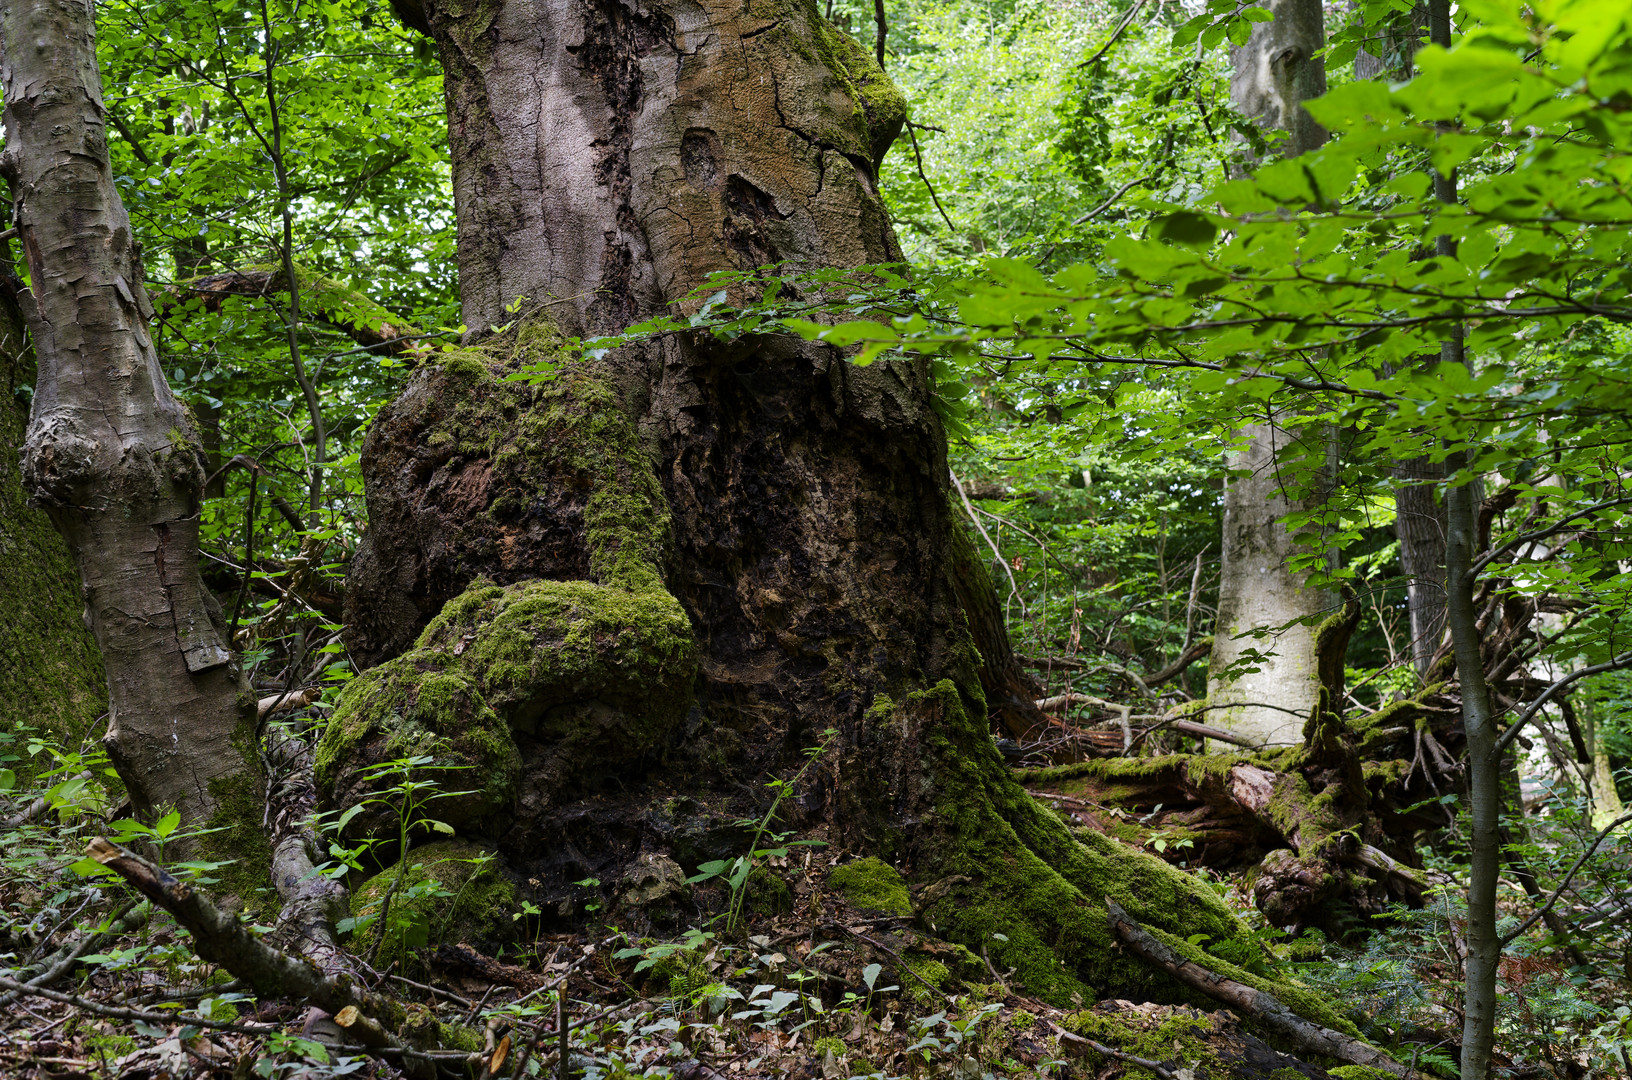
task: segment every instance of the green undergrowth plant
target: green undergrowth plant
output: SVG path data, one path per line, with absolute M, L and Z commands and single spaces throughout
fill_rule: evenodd
M 371 962 L 389 938 L 403 954 L 428 942 L 430 930 L 424 905 L 412 902 L 452 896 L 456 906 L 460 895 L 446 889 L 436 877 L 425 875 L 407 883 L 411 867 L 409 851 L 416 836 L 454 835 L 454 827 L 429 815 L 425 809 L 436 800 L 468 794 L 464 791 L 444 791 L 436 773 L 466 768 L 437 762 L 431 755 L 418 755 L 394 759 L 368 768 L 361 774 L 370 785 L 381 784 L 376 793 L 337 813 L 319 815 L 320 828 L 333 835 L 329 845 L 330 861 L 317 869 L 336 878 L 365 871 L 365 860 L 377 862 L 380 851 L 391 846 L 397 855 L 396 871 L 376 908 L 341 920 L 337 927 L 342 933 L 360 933 L 379 923 L 369 958 Z M 342 840 L 347 824 L 372 807 L 385 808 L 394 826 L 392 835 L 365 835 L 349 845 Z M 463 884 L 467 885 L 476 874 L 470 874 Z
M 816 840 L 787 840 L 792 832 L 771 830 L 782 802 L 794 792 L 803 778 L 828 750 L 837 735 L 837 729 L 829 728 L 823 732 L 821 743 L 805 750 L 806 762 L 791 779 L 774 779 L 766 785 L 774 794 L 770 807 L 762 817 L 740 819 L 735 824 L 740 827 L 754 830 L 747 853 L 732 860 L 715 860 L 701 864 L 696 874 L 686 879 L 689 885 L 722 878 L 730 891 L 730 900 L 726 914 L 725 930 L 729 933 L 735 932 L 740 923 L 751 879 L 767 860 L 786 858 L 791 848 L 798 846 L 824 846 L 825 842 Z M 761 841 L 769 837 L 770 845 L 761 848 Z

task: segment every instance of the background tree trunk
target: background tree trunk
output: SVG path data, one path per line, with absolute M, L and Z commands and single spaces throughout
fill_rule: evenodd
M 96 643 L 86 627 L 78 573 L 60 535 L 45 515 L 28 506 L 22 484 L 18 451 L 27 425 L 27 402 L 35 383 L 35 366 L 23 319 L 15 298 L 21 286 L 14 278 L 0 278 L 0 564 L 5 570 L 0 576 L 0 730 L 13 731 L 24 723 L 76 744 L 106 707 L 107 691 Z
M 1226 708 L 1209 712 L 1208 721 L 1273 746 L 1297 744 L 1319 699 L 1320 683 L 1314 651 L 1315 625 L 1294 622 L 1334 610 L 1335 596 L 1307 587 L 1307 574 L 1293 572 L 1288 560 L 1300 550 L 1280 519 L 1298 507 L 1288 497 L 1280 463 L 1291 447 L 1291 437 L 1273 418 L 1240 429 L 1249 445 L 1229 460 L 1231 470 L 1247 470 L 1251 475 L 1230 479 L 1225 487 L 1218 617 L 1209 670 L 1208 703 Z M 1279 0 L 1268 5 L 1274 20 L 1255 24 L 1247 45 L 1232 49 L 1231 103 L 1234 109 L 1267 132 L 1286 131 L 1281 151 L 1291 157 L 1322 145 L 1327 135 L 1300 104 L 1325 92 L 1323 11 L 1319 0 Z M 1230 678 L 1224 673 L 1250 650 L 1271 654 L 1254 674 Z M 1284 626 L 1270 638 L 1258 639 L 1239 635 Z
M 316 752 L 316 782 L 328 805 L 355 803 L 368 789 L 367 765 L 415 751 L 473 765 L 484 787 L 437 814 L 496 846 L 549 911 L 579 911 L 574 881 L 594 876 L 614 899 L 646 879 L 745 851 L 739 817 L 765 813 L 767 775 L 792 775 L 808 746 L 827 747 L 774 826 L 828 839 L 834 852 L 876 855 L 917 890 L 910 906 L 928 927 L 978 949 L 1050 1001 L 1109 991 L 1179 999 L 1191 992 L 1115 949 L 1100 898 L 1111 895 L 1178 948 L 1203 956 L 1185 935 L 1240 941 L 1240 926 L 1208 891 L 1161 862 L 1092 833 L 1077 838 L 1012 779 L 990 737 L 977 652 L 958 601 L 945 445 L 924 365 L 895 358 L 858 369 L 833 350 L 785 340 L 672 336 L 595 361 L 565 359 L 556 333 L 618 329 L 655 312 L 681 310 L 709 272 L 787 261 L 804 268 L 852 267 L 900 256 L 876 188 L 876 164 L 899 128 L 905 108 L 871 56 L 803 0 L 628 6 L 609 0 L 517 0 L 467 8 L 438 2 L 403 14 L 436 38 L 445 70 L 459 230 L 461 291 L 472 347 L 422 371 L 377 420 L 362 455 L 372 525 L 347 587 L 351 654 L 380 664 L 351 683 Z M 555 357 L 562 371 L 536 387 L 496 377 L 520 365 Z
M 1272 13 L 1272 21 L 1254 24 L 1247 44 L 1231 48 L 1232 70 L 1230 93 L 1232 109 L 1268 133 L 1284 132 L 1288 135 L 1280 150 L 1284 156 L 1293 157 L 1323 145 L 1328 135 L 1301 104 L 1326 92 L 1326 72 L 1320 53 L 1324 46 L 1324 12 L 1321 0 L 1274 0 L 1262 5 Z
M 62 532 L 79 566 L 90 623 L 108 670 L 111 714 L 106 743 L 139 815 L 173 805 L 189 823 L 203 824 L 253 770 L 252 730 L 234 728 L 248 703 L 197 569 L 197 501 L 203 478 L 190 420 L 167 386 L 147 325 L 151 312 L 129 223 L 109 167 L 91 5 L 83 0 L 0 2 L 0 76 L 4 79 L 6 146 L 0 165 L 13 184 L 19 233 L 32 280 L 22 303 L 37 351 L 38 377 L 23 463 L 24 484 Z
M 1394 473 L 1402 483 L 1395 489 L 1396 527 L 1402 572 L 1406 579 L 1412 658 L 1419 675 L 1426 675 L 1444 639 L 1446 623 L 1446 512 L 1437 490 L 1446 477 L 1444 461 L 1435 462 L 1426 456 L 1402 461 Z
M 1445 550 L 1447 526 L 1445 512 L 1437 491 L 1445 476 L 1444 463 L 1422 456 L 1401 461 L 1396 469 L 1396 529 L 1401 567 L 1407 585 L 1408 617 L 1413 661 L 1419 675 L 1426 675 L 1445 635 Z M 1419 4 L 1408 12 L 1393 12 L 1388 20 L 1372 29 L 1374 52 L 1362 50 L 1355 57 L 1355 78 L 1409 79 L 1418 42 L 1427 31 L 1428 7 Z M 1422 362 L 1432 364 L 1438 355 L 1423 358 Z

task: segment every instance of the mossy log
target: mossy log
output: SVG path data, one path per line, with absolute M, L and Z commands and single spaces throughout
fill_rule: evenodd
M 1395 901 L 1418 902 L 1424 885 L 1414 841 L 1421 831 L 1442 823 L 1420 805 L 1422 790 L 1412 785 L 1410 762 L 1400 755 L 1410 747 L 1418 703 L 1409 700 L 1373 715 L 1365 728 L 1355 729 L 1328 712 L 1306 726 L 1303 746 L 1259 753 L 1175 754 L 1146 758 L 1106 758 L 1018 774 L 1028 789 L 1078 824 L 1136 845 L 1160 849 L 1170 861 L 1220 867 L 1256 867 L 1253 899 L 1271 921 L 1282 927 L 1318 926 L 1340 935 L 1353 928 L 1356 914 L 1376 914 Z

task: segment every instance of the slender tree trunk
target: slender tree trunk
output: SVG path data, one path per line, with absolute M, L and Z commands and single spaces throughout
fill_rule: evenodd
M 1468 805 L 1470 814 L 1467 948 L 1461 1076 L 1464 1080 L 1485 1080 L 1490 1065 L 1494 1029 L 1496 972 L 1501 950 L 1496 928 L 1496 894 L 1500 863 L 1500 772 L 1496 746 L 1497 732 L 1486 685 L 1470 568 L 1477 553 L 1477 486 L 1466 482 L 1451 489 L 1446 499 L 1449 530 L 1447 549 L 1447 614 L 1461 695 L 1468 756 Z
M 80 568 L 90 623 L 107 666 L 111 699 L 107 747 L 140 815 L 173 805 L 189 823 L 203 823 L 227 794 L 226 786 L 252 772 L 253 751 L 232 741 L 242 718 L 240 681 L 197 567 L 197 506 L 202 479 L 197 442 L 183 408 L 170 393 L 147 325 L 151 311 L 129 223 L 109 167 L 91 4 L 83 0 L 17 0 L 0 4 L 0 77 L 4 81 L 6 148 L 0 163 L 13 186 L 19 230 L 32 282 L 23 304 L 38 354 L 38 379 L 23 463 L 24 483 L 62 532 Z
M 64 541 L 45 515 L 28 506 L 22 484 L 18 451 L 27 426 L 27 399 L 35 384 L 35 365 L 22 315 L 15 298 L 23 285 L 8 275 L 0 280 L 0 569 L 0 731 L 12 731 L 24 723 L 76 744 L 106 707 L 107 693 L 100 654 L 85 624 L 79 577 Z
M 1316 626 L 1294 621 L 1314 618 L 1336 607 L 1335 596 L 1307 587 L 1307 574 L 1292 571 L 1288 560 L 1300 550 L 1280 519 L 1301 506 L 1288 497 L 1281 464 L 1292 438 L 1274 419 L 1242 428 L 1248 448 L 1230 458 L 1230 469 L 1250 472 L 1226 483 L 1217 627 L 1209 669 L 1209 704 L 1229 708 L 1211 713 L 1209 721 L 1272 746 L 1300 743 L 1304 726 L 1319 701 L 1320 683 L 1314 651 Z M 1269 132 L 1286 131 L 1282 152 L 1291 157 L 1322 145 L 1327 135 L 1300 103 L 1325 92 L 1323 12 L 1319 0 L 1280 0 L 1269 5 L 1273 21 L 1255 24 L 1248 43 L 1232 50 L 1231 102 L 1235 110 Z M 1223 674 L 1250 650 L 1271 654 L 1254 674 L 1229 678 Z M 1284 625 L 1272 638 L 1260 639 L 1243 635 Z
M 1501 863 L 1500 817 L 1502 809 L 1501 761 L 1497 749 L 1498 729 L 1485 676 L 1482 640 L 1474 597 L 1476 576 L 1471 567 L 1481 548 L 1479 533 L 1480 485 L 1476 479 L 1467 479 L 1447 490 L 1446 613 L 1460 693 L 1467 750 L 1469 837 L 1467 956 L 1464 965 L 1464 1023 L 1460 1065 L 1461 1080 L 1486 1080 L 1490 1069 L 1494 1038 L 1497 970 L 1502 948 L 1497 928 L 1496 896 Z M 1451 46 L 1450 0 L 1428 0 L 1429 40 L 1445 49 Z M 1441 347 L 1440 362 L 1467 367 L 1464 326 L 1454 323 Z M 1455 170 L 1448 174 L 1432 173 L 1435 197 L 1444 204 L 1459 200 Z M 1454 260 L 1457 248 L 1452 236 L 1435 236 L 1435 257 Z M 1449 474 L 1472 464 L 1465 452 L 1446 459 Z
M 992 744 L 977 652 L 959 598 L 945 446 L 925 366 L 897 357 L 859 369 L 833 350 L 778 338 L 669 337 L 593 360 L 573 360 L 556 334 L 613 331 L 655 313 L 693 310 L 708 273 L 783 262 L 807 269 L 855 266 L 900 258 L 876 185 L 878 162 L 900 127 L 905 107 L 867 50 L 826 23 L 810 0 L 624 4 L 611 0 L 523 0 L 473 7 L 438 1 L 399 13 L 434 36 L 445 68 L 467 350 L 425 366 L 377 420 L 362 453 L 371 524 L 348 581 L 348 645 L 370 669 L 351 683 L 314 756 L 320 798 L 329 806 L 352 805 L 369 790 L 369 765 L 423 746 L 472 769 L 482 789 L 438 804 L 437 816 L 498 849 L 547 912 L 582 910 L 574 880 L 598 878 L 615 906 L 644 868 L 739 856 L 749 839 L 731 822 L 766 813 L 765 780 L 796 773 L 809 746 L 825 747 L 774 826 L 827 840 L 835 853 L 874 855 L 919 891 L 900 894 L 927 926 L 978 949 L 1050 1001 L 1117 988 L 1170 999 L 1186 992 L 1116 948 L 1098 898 L 1110 894 L 1185 947 L 1186 934 L 1240 940 L 1240 928 L 1212 896 L 1163 864 L 1096 834 L 1080 841 L 1015 783 Z M 535 387 L 499 377 L 541 359 L 561 368 Z M 382 829 L 364 813 L 350 827 Z
M 1444 639 L 1446 611 L 1446 511 L 1438 493 L 1445 477 L 1445 462 L 1435 462 L 1427 456 L 1401 461 L 1394 474 L 1401 483 L 1395 490 L 1396 528 L 1402 571 L 1407 581 L 1411 655 L 1418 674 L 1425 676 Z

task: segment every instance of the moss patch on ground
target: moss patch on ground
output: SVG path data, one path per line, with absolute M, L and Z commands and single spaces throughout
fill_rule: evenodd
M 1195 1069 L 1198 1074 L 1217 1077 L 1229 1075 L 1230 1069 L 1208 1043 L 1206 1038 L 1215 1031 L 1212 1021 L 1202 1016 L 1189 1016 L 1177 1010 L 1149 1025 L 1135 1024 L 1116 1016 L 1090 1010 L 1069 1014 L 1062 1025 L 1074 1033 L 1124 1053 L 1149 1060 L 1176 1063 L 1178 1067 Z M 1121 1064 L 1089 1050 L 1089 1061 L 1091 1065 Z M 1131 1074 L 1152 1075 L 1142 1070 L 1130 1068 Z
M 911 898 L 905 882 L 899 872 L 876 857 L 865 857 L 834 868 L 830 873 L 829 882 L 837 890 L 855 907 L 909 917 L 912 913 Z

